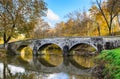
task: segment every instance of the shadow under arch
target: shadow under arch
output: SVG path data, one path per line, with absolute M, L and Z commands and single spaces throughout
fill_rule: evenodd
M 98 51 L 97 47 L 95 45 L 91 44 L 84 42 L 86 43 L 79 43 L 72 46 L 69 50 L 71 51 L 75 49 L 77 47 L 83 45 L 87 45 L 94 48 L 96 52 L 97 51 Z
M 62 50 L 60 46 L 56 44 L 52 43 L 47 43 L 42 45 L 41 45 L 38 50 L 38 59 L 41 64 L 47 67 L 55 67 L 60 63 L 61 64 L 60 60 L 61 61 L 64 59 L 58 57 L 62 55 Z M 58 61 L 56 58 L 57 56 L 59 59 Z M 51 59 L 52 57 L 52 61 Z M 56 62 L 56 60 L 57 60 L 57 61 Z
M 22 45 L 18 47 L 17 50 L 17 51 L 22 52 L 20 51 L 26 47 L 28 47 L 28 45 Z
M 58 45 L 54 43 L 46 43 L 42 45 L 38 48 L 37 52 L 38 51 L 40 51 L 41 54 L 41 51 L 47 47 L 52 50 L 53 49 L 58 49 L 62 51 L 62 48 Z M 48 47 L 49 45 L 50 47 Z M 54 46 L 52 46 L 52 45 L 53 45 Z M 39 54 L 39 53 L 38 52 L 38 54 Z M 51 46 L 50 46 L 50 45 L 51 45 Z

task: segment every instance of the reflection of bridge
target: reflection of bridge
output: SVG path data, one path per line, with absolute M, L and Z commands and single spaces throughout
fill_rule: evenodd
M 74 60 L 68 57 L 64 57 L 63 61 L 60 65 L 56 66 L 52 66 L 52 63 L 50 67 L 50 63 L 46 61 L 46 65 L 44 62 L 44 64 L 40 63 L 43 61 L 42 60 L 38 58 L 39 59 L 34 58 L 34 66 L 38 66 L 35 68 L 37 68 L 41 71 L 48 72 L 48 73 L 52 72 L 56 73 L 54 72 L 58 73 L 59 72 L 64 72 L 78 75 L 84 75 L 82 74 L 87 75 L 89 74 L 89 76 L 91 72 L 90 69 L 87 69 L 84 67 L 75 62 Z M 35 63 L 35 62 L 39 62 L 39 63 Z
M 55 44 L 60 47 L 63 52 L 65 53 L 62 53 L 66 55 L 66 53 L 73 49 L 76 45 L 81 44 L 87 44 L 93 47 L 99 52 L 104 49 L 110 49 L 115 48 L 120 46 L 120 37 L 76 37 L 72 38 L 74 37 L 66 38 L 68 37 L 65 37 L 61 38 L 47 38 L 43 39 L 29 40 L 14 42 L 8 44 L 8 49 L 12 51 L 13 52 L 17 52 L 17 51 L 22 49 L 23 48 L 27 46 L 30 46 L 33 50 L 33 54 L 35 55 L 39 53 L 37 53 L 39 49 L 47 45 L 51 44 Z
M 64 57 L 63 62 L 59 65 L 57 66 L 53 65 L 49 62 L 42 60 L 46 63 L 42 64 L 41 62 L 42 62 L 41 58 L 40 60 L 39 57 L 34 56 L 33 59 L 34 60 L 32 60 L 28 62 L 27 62 L 23 60 L 18 57 L 11 57 L 11 58 L 7 60 L 7 64 L 9 64 L 22 67 L 26 69 L 25 70 L 38 72 L 49 73 L 56 73 L 63 72 L 72 74 L 81 75 L 89 75 L 87 76 L 91 75 L 91 71 L 92 73 L 91 69 L 83 69 L 85 68 L 80 65 L 74 62 L 75 61 L 67 57 Z M 15 60 L 17 61 L 14 61 Z

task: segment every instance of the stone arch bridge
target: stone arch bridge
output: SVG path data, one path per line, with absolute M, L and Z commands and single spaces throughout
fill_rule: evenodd
M 37 55 L 38 54 L 38 50 L 42 47 L 46 45 L 53 44 L 55 44 L 60 47 L 63 52 L 64 55 L 67 55 L 71 49 L 77 45 L 82 43 L 83 44 L 87 44 L 95 48 L 96 50 L 96 51 L 100 52 L 102 50 L 106 49 L 110 49 L 118 47 L 120 47 L 120 37 L 116 36 L 116 37 L 111 36 L 109 37 L 67 37 L 51 38 L 37 39 L 27 40 L 14 42 L 8 43 L 8 50 L 14 54 L 22 49 L 27 46 L 30 46 L 33 50 L 33 55 Z

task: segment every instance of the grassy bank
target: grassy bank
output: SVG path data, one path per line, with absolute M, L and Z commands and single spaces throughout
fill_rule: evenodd
M 97 58 L 98 65 L 99 64 L 103 66 L 103 64 L 105 68 L 103 69 L 103 73 L 100 74 L 104 75 L 104 78 L 102 79 L 120 79 L 120 48 L 115 48 L 117 49 L 107 50 L 102 51 L 102 52 Z

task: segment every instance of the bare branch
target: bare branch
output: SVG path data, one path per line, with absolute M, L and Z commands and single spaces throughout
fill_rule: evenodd
M 100 2 L 97 0 L 96 1 L 98 6 L 106 22 L 108 26 L 108 28 L 110 28 L 109 23 L 106 16 L 105 15 L 105 14 L 101 6 L 101 0 L 100 1 Z

